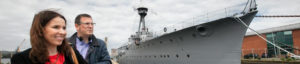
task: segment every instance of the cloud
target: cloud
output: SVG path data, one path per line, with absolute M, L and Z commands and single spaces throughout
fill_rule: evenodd
M 270 0 L 261 0 L 257 1 L 259 13 L 256 15 L 300 15 L 300 12 L 297 11 L 300 7 L 298 3 L 300 3 L 300 1 L 296 0 L 288 0 L 290 1 L 282 0 L 278 0 L 274 1 Z M 250 26 L 251 27 L 257 30 L 261 30 L 270 28 L 282 26 L 291 24 L 295 23 L 299 23 L 300 18 L 296 17 L 292 18 L 282 18 L 282 17 L 277 18 L 279 17 L 275 18 L 254 18 L 254 19 Z M 249 33 L 249 30 L 248 31 Z

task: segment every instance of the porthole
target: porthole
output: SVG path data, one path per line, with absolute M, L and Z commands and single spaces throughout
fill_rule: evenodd
M 209 36 L 213 33 L 213 29 L 212 26 L 198 25 L 200 26 L 196 26 L 196 30 L 197 34 L 199 34 L 201 36 Z
M 206 27 L 201 26 L 197 26 L 196 29 L 199 33 L 205 33 L 207 29 Z

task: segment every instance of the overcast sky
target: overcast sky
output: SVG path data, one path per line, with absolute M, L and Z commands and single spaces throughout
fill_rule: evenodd
M 246 0 L 142 0 L 144 1 L 136 0 L 50 0 L 1 0 L 0 3 L 0 40 L 0 50 L 7 50 L 11 51 L 16 49 L 25 38 L 24 44 L 21 47 L 22 50 L 30 48 L 29 32 L 34 14 L 38 13 L 39 11 L 51 8 L 56 10 L 67 18 L 67 37 L 69 37 L 76 31 L 74 25 L 74 20 L 77 14 L 86 13 L 90 14 L 93 18 L 93 20 L 96 24 L 95 28 L 94 33 L 99 39 L 104 39 L 104 37 L 108 37 L 108 49 L 117 48 L 124 44 L 128 41 L 128 37 L 132 34 L 137 31 L 139 18 L 137 11 L 133 9 L 140 6 L 144 6 L 149 8 L 149 12 L 146 18 L 146 26 L 149 26 L 149 29 L 153 31 L 159 31 L 163 29 L 161 27 L 165 26 L 174 25 L 172 24 L 192 19 L 197 19 L 198 17 L 207 13 L 211 13 L 216 10 L 219 11 L 227 7 L 236 6 L 241 6 L 241 4 L 245 4 Z M 256 0 L 259 12 L 257 15 L 300 15 L 300 0 Z M 296 18 L 255 18 L 249 27 L 251 27 L 256 30 L 266 29 L 268 28 L 281 26 L 296 23 L 300 23 L 300 17 Z

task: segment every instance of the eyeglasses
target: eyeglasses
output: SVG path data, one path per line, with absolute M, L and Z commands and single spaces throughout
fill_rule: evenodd
M 95 25 L 97 23 L 80 23 L 78 24 L 90 25 Z

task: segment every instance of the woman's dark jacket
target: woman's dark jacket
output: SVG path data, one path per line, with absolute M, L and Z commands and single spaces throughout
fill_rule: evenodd
M 31 49 L 31 48 L 28 49 L 22 52 L 14 54 L 12 58 L 11 59 L 11 64 L 32 64 L 34 63 L 30 60 L 29 56 L 29 53 Z M 70 54 L 68 55 L 64 54 L 65 58 L 65 60 L 64 64 L 74 64 L 72 58 Z M 79 64 L 83 64 L 81 63 L 85 64 L 85 61 L 83 60 L 78 60 Z M 46 64 L 44 63 L 37 63 L 40 64 Z

